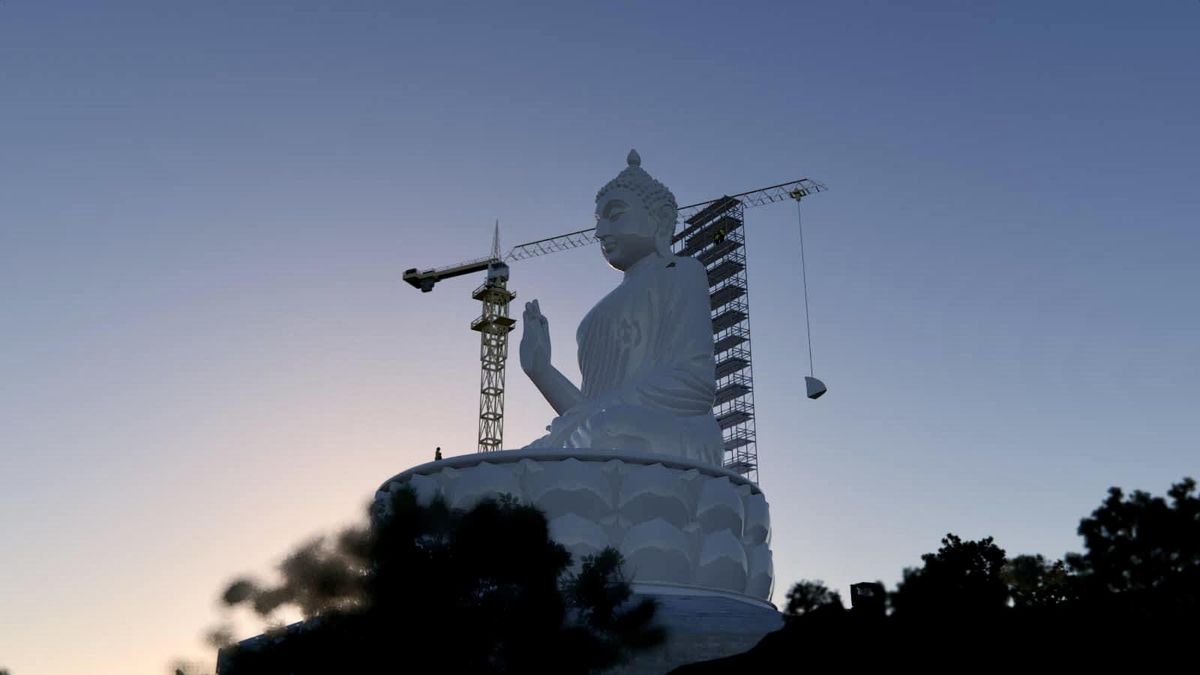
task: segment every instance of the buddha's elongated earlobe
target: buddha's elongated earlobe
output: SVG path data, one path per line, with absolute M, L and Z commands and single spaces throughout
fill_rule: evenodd
M 670 227 L 664 224 L 660 224 L 656 231 L 654 239 L 655 250 L 659 257 L 669 259 L 674 255 L 671 249 L 671 241 L 674 229 L 673 224 Z
M 655 250 L 660 257 L 670 259 L 674 255 L 671 248 L 677 214 L 676 210 L 673 206 L 661 205 L 657 213 L 653 213 L 651 217 L 656 224 L 655 237 Z

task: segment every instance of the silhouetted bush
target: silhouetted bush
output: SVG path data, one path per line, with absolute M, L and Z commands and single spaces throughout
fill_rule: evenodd
M 468 511 L 451 510 L 441 499 L 423 507 L 411 490 L 401 490 L 372 515 L 370 528 L 346 530 L 336 541 L 314 540 L 299 548 L 281 564 L 282 583 L 268 588 L 246 578 L 231 583 L 222 596 L 227 604 L 248 606 L 266 618 L 282 605 L 298 606 L 308 620 L 221 651 L 220 674 L 377 673 L 381 665 L 402 672 L 490 673 L 586 673 L 611 667 L 636 651 L 662 643 L 663 632 L 652 626 L 656 606 L 648 598 L 634 603 L 621 571 L 622 557 L 612 548 L 584 559 L 577 575 L 569 574 L 570 554 L 550 538 L 543 513 L 506 497 L 484 501 Z
M 1119 488 L 1112 488 L 1102 505 L 1081 522 L 1077 532 L 1083 537 L 1086 552 L 1066 555 L 1066 563 L 1077 579 L 1079 600 L 1095 611 L 1133 615 L 1145 620 L 1167 617 L 1178 620 L 1194 620 L 1200 608 L 1200 498 L 1196 494 L 1196 481 L 1186 478 L 1168 491 L 1171 502 L 1139 490 L 1126 497 Z
M 1006 552 L 994 544 L 991 537 L 978 541 L 964 541 L 952 534 L 947 534 L 937 552 L 922 555 L 924 567 L 904 569 L 903 579 L 895 592 L 890 597 L 893 613 L 899 617 L 916 619 L 933 615 L 976 616 L 1001 612 L 1007 608 L 1008 589 L 1001 575 L 1006 561 Z
M 1080 524 L 1078 532 L 1084 538 L 1085 552 L 1051 562 L 1038 554 L 1010 558 L 989 538 L 970 542 L 948 533 L 938 552 L 922 555 L 923 567 L 905 570 L 903 580 L 890 596 L 891 614 L 842 608 L 841 603 L 821 601 L 834 595 L 817 582 L 800 582 L 789 594 L 789 610 L 794 602 L 804 611 L 791 611 L 784 628 L 765 637 L 752 651 L 730 657 L 681 667 L 672 673 L 693 675 L 835 668 L 847 670 L 915 668 L 938 671 L 969 672 L 1017 669 L 1109 672 L 1119 667 L 1145 672 L 1191 661 L 1200 624 L 1200 505 L 1194 480 L 1184 479 L 1169 490 L 1170 501 L 1138 491 L 1128 497 L 1113 487 L 1104 503 Z
M 798 582 L 789 590 L 784 611 L 785 616 L 791 618 L 802 616 L 819 608 L 832 605 L 842 608 L 843 604 L 838 593 L 827 588 L 823 582 L 818 580 L 803 580 Z

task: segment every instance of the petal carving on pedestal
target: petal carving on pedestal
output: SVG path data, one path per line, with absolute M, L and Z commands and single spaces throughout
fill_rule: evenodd
M 530 501 L 543 510 L 550 520 L 568 513 L 574 513 L 594 521 L 611 516 L 614 512 L 614 492 L 609 479 L 600 464 L 593 462 L 581 462 L 573 458 L 561 461 L 543 462 L 535 469 L 531 469 L 526 476 L 527 493 Z
M 755 545 L 769 543 L 770 537 L 770 528 L 769 507 L 764 495 L 760 494 L 751 495 L 745 499 L 745 525 L 743 535 L 744 541 L 749 545 Z
M 681 530 L 662 518 L 655 518 L 629 528 L 619 548 L 626 561 L 626 569 L 631 579 L 640 582 L 656 581 L 680 584 L 689 583 L 692 572 L 692 565 L 688 555 L 688 539 Z
M 728 529 L 704 537 L 696 577 L 696 583 L 703 586 L 742 593 L 746 586 L 747 574 L 747 562 L 746 553 L 741 541 Z
M 647 466 L 637 465 L 628 466 L 618 486 L 618 508 L 622 517 L 635 525 L 656 518 L 662 519 L 680 529 L 690 520 L 687 493 L 688 484 L 682 471 L 665 468 L 661 463 Z
M 505 462 L 504 453 L 465 460 L 460 458 L 429 473 L 406 472 L 385 483 L 374 499 L 372 519 L 380 516 L 396 490 L 410 488 L 424 506 L 441 494 L 452 509 L 468 509 L 483 499 L 495 499 L 506 493 L 545 512 L 551 536 L 571 552 L 576 570 L 584 557 L 614 545 L 624 554 L 629 580 L 724 590 L 768 601 L 773 587 L 773 564 L 769 547 L 771 535 L 768 502 L 754 485 L 720 470 L 692 466 L 678 460 L 657 461 L 643 457 L 617 457 L 584 450 L 577 456 L 561 453 L 550 456 L 527 453 Z
M 431 502 L 440 492 L 440 486 L 437 480 L 429 476 L 417 474 L 410 477 L 406 485 L 412 488 L 415 493 L 418 503 L 423 506 L 428 506 Z
M 608 536 L 602 527 L 596 523 L 573 513 L 569 513 L 553 519 L 549 523 L 549 530 L 551 538 L 564 546 L 572 555 L 572 568 L 578 570 L 584 556 L 595 554 L 610 544 Z
M 745 594 L 764 599 L 770 598 L 773 587 L 773 566 L 772 553 L 768 545 L 764 543 L 748 548 L 748 562 L 749 572 Z
M 698 500 L 697 509 L 697 519 L 700 523 L 704 532 L 710 533 L 728 529 L 738 538 L 742 536 L 744 516 L 742 499 L 734 485 L 726 478 L 708 479 L 704 481 Z
M 454 509 L 468 509 L 484 498 L 496 498 L 503 494 L 509 494 L 519 499 L 524 498 L 514 471 L 515 465 L 497 465 L 483 462 L 467 470 L 459 470 L 457 479 L 450 485 L 444 486 L 448 504 Z

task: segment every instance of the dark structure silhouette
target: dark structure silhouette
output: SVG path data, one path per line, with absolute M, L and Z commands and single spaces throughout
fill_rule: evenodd
M 887 592 L 882 582 L 863 582 L 851 585 L 851 599 L 852 607 L 855 611 L 877 616 L 882 616 L 886 614 L 887 604 Z

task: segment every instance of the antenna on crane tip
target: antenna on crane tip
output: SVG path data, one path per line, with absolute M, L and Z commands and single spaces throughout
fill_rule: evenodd
M 499 220 L 496 218 L 491 255 L 492 259 L 496 260 L 500 260 L 499 228 Z
M 798 228 L 800 245 L 800 257 L 807 340 L 810 364 L 810 376 L 805 377 L 807 397 L 814 400 L 825 394 L 827 389 L 824 383 L 815 377 L 811 331 L 811 323 L 809 313 L 809 301 L 808 297 L 802 223 L 800 202 L 802 198 L 808 194 L 807 190 L 797 189 L 789 194 L 797 203 Z

